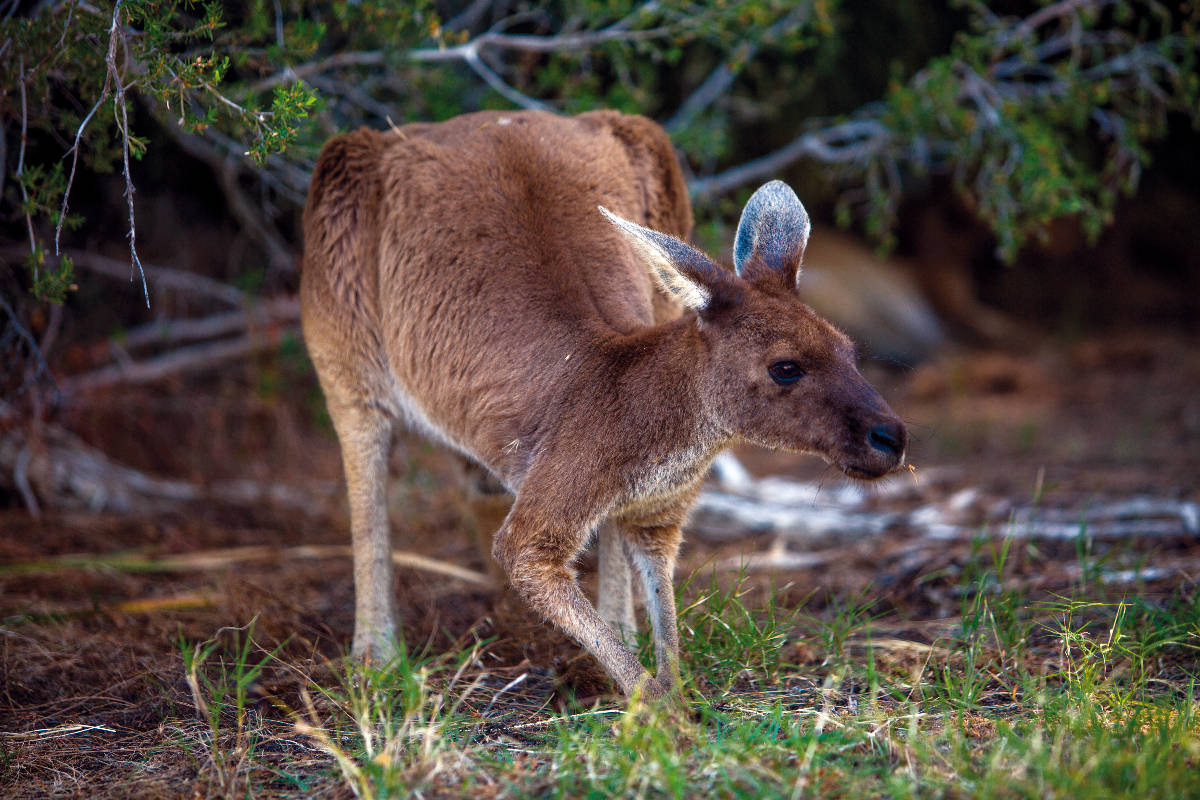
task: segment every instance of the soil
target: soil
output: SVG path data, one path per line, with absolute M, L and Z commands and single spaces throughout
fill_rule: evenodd
M 59 556 L 85 554 L 185 555 L 243 546 L 345 545 L 348 537 L 337 448 L 310 375 L 261 362 L 146 390 L 91 396 L 59 411 L 55 420 L 117 460 L 148 473 L 202 483 L 232 477 L 334 487 L 316 515 L 295 509 L 197 504 L 151 513 L 116 514 L 49 510 L 33 520 L 12 494 L 0 517 L 0 796 L 190 797 L 202 768 L 188 743 L 201 729 L 185 677 L 184 653 L 228 627 L 252 624 L 256 643 L 318 680 L 329 677 L 352 636 L 353 591 L 348 558 L 289 558 L 170 572 L 92 566 L 22 573 L 21 566 Z M 863 369 L 910 425 L 915 474 L 939 475 L 951 490 L 970 486 L 1026 502 L 1040 484 L 1045 505 L 1073 505 L 1092 497 L 1148 496 L 1200 502 L 1200 337 L 1178 332 L 1134 331 L 1045 346 L 1034 354 L 959 350 L 908 372 L 870 363 Z M 578 647 L 533 618 L 511 591 L 482 589 L 430 572 L 400 568 L 395 591 L 407 642 L 434 651 L 484 638 L 496 675 L 532 674 L 520 698 L 561 707 L 613 691 L 605 676 Z M 879 626 L 927 641 L 957 613 L 953 573 L 968 557 L 969 543 L 948 543 L 918 564 L 900 557 L 909 535 L 901 529 L 867 543 L 840 543 L 844 555 L 819 568 L 750 576 L 760 588 L 772 580 L 784 599 L 819 614 L 826 603 L 868 591 L 878 600 Z M 395 447 L 391 516 L 397 547 L 487 573 L 486 538 L 477 531 L 494 523 L 496 512 L 476 513 L 465 499 L 457 459 L 417 439 L 404 438 Z M 1041 593 L 1061 591 L 1073 582 L 1079 555 L 1074 543 L 1041 542 L 1015 553 L 1011 574 Z M 833 487 L 843 480 L 813 458 L 738 448 L 751 472 L 820 480 Z M 1168 565 L 1200 563 L 1200 544 L 1181 530 L 1178 536 L 1120 542 L 1121 553 Z M 682 555 L 681 578 L 733 554 L 769 548 L 765 536 L 717 546 L 689 538 Z M 1188 570 L 1174 570 L 1159 581 L 1112 589 L 1153 598 L 1193 588 Z M 297 675 L 273 672 L 255 691 L 299 707 Z M 594 581 L 591 555 L 581 565 L 585 585 Z

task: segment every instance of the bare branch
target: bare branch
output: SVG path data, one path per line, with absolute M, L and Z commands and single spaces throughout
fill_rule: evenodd
M 744 41 L 735 51 L 733 56 L 723 62 L 709 74 L 705 80 L 682 102 L 676 112 L 664 123 L 664 127 L 672 133 L 682 128 L 729 90 L 741 69 L 755 58 L 760 48 L 760 41 Z M 762 38 L 767 39 L 780 35 L 792 28 L 802 26 L 811 12 L 811 5 L 805 4 L 797 7 L 767 29 Z
M 60 242 L 61 232 L 67 216 L 69 199 L 76 172 L 81 141 L 84 131 L 97 111 L 108 97 L 112 87 L 115 69 L 110 67 L 106 72 L 105 81 L 99 98 L 80 124 L 72 148 L 63 156 L 72 155 L 72 165 L 62 200 L 59 219 L 55 228 L 55 254 L 60 255 Z M 106 58 L 106 65 L 116 65 L 117 28 L 114 8 L 114 23 L 110 30 Z M 75 3 L 72 3 L 69 14 L 73 13 Z M 66 37 L 66 27 L 62 36 Z
M 516 105 L 529 110 L 551 111 L 549 106 L 533 98 L 529 97 L 507 83 L 497 74 L 486 65 L 479 56 L 477 49 L 468 49 L 463 52 L 463 61 L 494 90 Z
M 19 157 L 15 175 L 20 185 L 23 203 L 28 206 L 28 194 L 22 179 L 27 137 L 27 123 L 28 117 L 24 65 L 24 60 L 22 55 L 19 59 L 19 84 L 22 116 L 21 117 L 21 131 Z M 30 243 L 30 253 L 36 252 L 36 241 L 31 216 L 27 209 L 23 209 Z M 36 281 L 38 266 L 34 264 L 34 277 Z
M 72 155 L 72 163 L 67 183 L 63 195 L 60 211 L 59 219 L 55 227 L 55 254 L 60 256 L 60 242 L 61 232 L 67 216 L 69 199 L 76 172 L 81 139 L 87 126 L 96 112 L 109 95 L 109 88 L 107 80 L 105 86 L 99 98 L 81 123 L 77 131 L 73 146 L 64 156 Z
M 272 271 L 293 272 L 296 254 L 284 241 L 282 237 L 265 218 L 240 187 L 238 171 L 232 158 L 226 158 L 220 165 L 216 165 L 216 173 L 223 192 L 229 203 L 229 209 L 247 232 L 266 249 Z
M 444 27 L 445 31 L 468 30 L 473 27 L 482 19 L 484 14 L 492 7 L 494 0 L 475 0 L 468 7 L 445 23 Z
M 42 352 L 33 336 L 21 323 L 14 308 L 0 295 L 0 307 L 5 313 L 8 319 L 7 325 L 14 331 L 15 335 L 25 343 L 30 356 L 35 363 L 32 381 L 46 381 L 52 389 L 57 400 L 59 394 L 59 390 L 52 377 Z M 17 396 L 24 392 L 30 378 L 26 378 L 16 392 Z
M 352 67 L 369 67 L 385 65 L 388 55 L 382 51 L 353 51 L 339 53 L 320 60 L 292 67 L 288 67 L 253 84 L 248 89 L 248 93 L 258 93 L 272 89 L 278 85 Z
M 951 65 L 960 81 L 960 100 L 978 111 L 969 149 L 980 150 L 983 136 L 999 134 L 1009 140 L 1007 119 L 1011 103 L 1063 96 L 1080 83 L 1110 79 L 1111 94 L 1136 91 L 1152 95 L 1164 110 L 1172 102 L 1163 81 L 1178 81 L 1178 68 L 1163 51 L 1195 47 L 1180 36 L 1167 36 L 1155 41 L 1136 44 L 1128 34 L 1115 30 L 1081 31 L 1078 26 L 1039 42 L 1039 29 L 1057 19 L 1075 18 L 1081 9 L 1099 10 L 1116 0 L 1061 0 L 1017 22 L 1003 20 L 977 9 L 990 28 L 993 63 L 982 69 L 963 61 Z M 902 137 L 886 128 L 881 104 L 871 104 L 856 111 L 847 122 L 808 131 L 780 149 L 718 174 L 689 181 L 689 188 L 694 198 L 710 197 L 769 176 L 806 157 L 828 164 L 870 165 L 867 178 L 896 198 L 902 189 L 900 165 L 908 163 L 928 171 L 945 168 L 944 157 L 962 143 L 925 136 Z M 995 164 L 987 161 L 976 168 L 960 160 L 957 169 L 976 169 L 974 176 L 981 197 L 988 197 L 987 182 L 996 174 L 1008 174 L 1020 153 L 1020 144 L 1013 139 Z M 1077 80 L 1058 79 L 1051 62 L 1068 52 L 1074 65 L 1086 52 L 1087 62 L 1078 64 Z M 1137 158 L 1125 150 L 1112 155 L 1112 163 L 1126 168 L 1111 170 L 1112 174 L 1137 174 Z M 721 68 L 708 78 L 714 83 L 695 102 L 705 101 L 731 79 Z M 1121 124 L 1119 115 L 1102 115 L 1100 129 L 1112 143 Z M 909 80 L 912 87 L 919 88 L 934 76 L 924 69 Z M 1006 220 L 1013 210 L 1000 207 L 992 209 L 997 219 Z
M 245 295 L 236 288 L 201 275 L 182 270 L 152 265 L 144 265 L 157 286 L 200 294 L 215 298 L 234 306 L 242 306 L 246 300 Z M 128 277 L 128 264 L 99 254 L 80 251 L 69 253 L 75 265 L 109 277 L 124 279 Z M 10 248 L 0 248 L 0 258 L 20 258 L 24 251 Z
M 150 322 L 133 328 L 116 340 L 123 349 L 130 349 L 159 344 L 177 344 L 183 342 L 210 339 L 280 322 L 294 323 L 300 319 L 300 310 L 298 301 L 290 296 L 266 301 L 248 310 L 229 312 L 196 319 L 179 319 Z
M 1061 1 L 1045 7 L 1025 18 L 997 41 L 997 48 L 1007 47 L 1014 42 L 1027 38 L 1036 32 L 1038 28 L 1058 18 L 1075 13 L 1085 8 L 1093 10 L 1098 10 L 1108 5 L 1116 5 L 1120 0 L 1059 0 Z
M 263 247 L 269 259 L 271 270 L 287 272 L 294 270 L 295 252 L 285 241 L 255 203 L 248 198 L 239 183 L 240 174 L 238 168 L 243 159 L 231 152 L 221 153 L 201 138 L 183 133 L 175 126 L 166 125 L 165 128 L 185 152 L 209 165 L 217 178 L 230 210 L 246 232 Z
M 115 47 L 110 46 L 106 61 L 109 76 L 115 84 L 114 103 L 114 114 L 117 120 L 122 139 L 123 175 L 125 182 L 125 197 L 128 209 L 129 229 L 127 233 L 131 259 L 131 267 L 136 267 L 141 280 L 146 306 L 150 305 L 145 273 L 136 250 L 136 233 L 134 209 L 134 189 L 131 177 L 129 163 L 130 137 L 127 116 L 126 87 L 118 70 L 115 57 Z M 118 35 L 120 10 L 123 0 L 116 0 L 113 11 L 110 38 Z
M 45 505 L 60 508 L 86 508 L 93 511 L 108 510 L 120 512 L 161 508 L 175 508 L 184 503 L 214 500 L 235 505 L 258 506 L 265 504 L 286 507 L 314 516 L 327 514 L 329 502 L 337 495 L 337 484 L 314 480 L 302 486 L 241 480 L 216 481 L 207 486 L 150 475 L 114 461 L 67 430 L 55 425 L 45 424 L 38 427 L 36 444 L 31 442 L 31 433 L 19 426 L 0 434 L 0 479 L 11 473 L 16 480 L 17 468 L 35 503 L 39 493 Z
M 398 116 L 395 109 L 374 99 L 370 94 L 359 86 L 323 77 L 312 77 L 309 82 L 316 88 L 332 96 L 340 95 L 351 104 L 368 113 L 373 115 L 382 120 Z
M 827 163 L 840 163 L 870 159 L 880 153 L 893 136 L 880 121 L 868 118 L 848 121 L 802 135 L 787 145 L 771 153 L 709 177 L 696 179 L 688 185 L 692 196 L 699 199 L 721 194 L 741 186 L 774 174 L 805 156 Z
M 28 478 L 28 469 L 32 456 L 29 446 L 27 445 L 17 454 L 13 470 L 13 480 L 32 518 L 37 519 L 41 517 L 40 508 L 36 496 L 31 487 Z
M 69 395 L 122 384 L 139 384 L 150 383 L 185 372 L 209 368 L 222 363 L 243 358 L 256 352 L 275 346 L 278 342 L 278 336 L 269 337 L 246 335 L 233 339 L 180 348 L 160 356 L 131 364 L 119 363 L 64 380 L 62 390 L 65 395 Z M 294 326 L 289 328 L 290 333 L 295 331 Z
M 653 40 L 668 35 L 672 29 L 668 26 L 639 30 L 628 30 L 629 26 L 637 16 L 655 10 L 658 4 L 651 1 L 614 24 L 600 30 L 547 36 L 515 34 L 488 31 L 460 45 L 437 48 L 417 48 L 393 54 L 382 51 L 360 51 L 339 53 L 319 60 L 283 69 L 251 85 L 247 92 L 258 93 L 285 83 L 348 68 L 380 66 L 386 64 L 389 58 L 404 59 L 419 63 L 464 62 L 491 85 L 515 103 L 525 104 L 508 94 L 517 91 L 506 84 L 489 68 L 480 61 L 479 54 L 486 49 L 547 53 L 581 50 L 601 44 L 618 41 L 629 42 Z M 503 89 L 494 84 L 494 79 L 507 88 Z M 538 103 L 521 95 L 525 102 Z

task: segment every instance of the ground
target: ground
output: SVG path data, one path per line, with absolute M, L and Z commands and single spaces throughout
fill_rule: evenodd
M 1002 524 L 970 537 L 915 548 L 916 531 L 902 526 L 868 539 L 819 541 L 821 564 L 784 571 L 737 570 L 738 554 L 764 553 L 776 543 L 766 534 L 720 543 L 689 535 L 678 574 L 688 691 L 685 707 L 624 707 L 602 672 L 579 648 L 532 617 L 513 594 L 422 569 L 398 569 L 396 590 L 410 661 L 378 673 L 342 661 L 351 636 L 353 599 L 349 558 L 293 548 L 348 543 L 337 450 L 308 372 L 267 359 L 220 377 L 80 399 L 60 411 L 57 421 L 118 460 L 148 473 L 202 484 L 239 477 L 312 487 L 306 508 L 199 503 L 134 513 L 47 510 L 36 520 L 16 503 L 0 512 L 0 795 L 16 797 L 467 796 L 893 796 L 1181 797 L 1200 792 L 1194 681 L 1200 620 L 1195 583 L 1200 544 L 1186 529 L 1151 536 L 1004 539 Z M 1200 502 L 1200 338 L 1141 330 L 1045 344 L 1035 353 L 957 350 L 910 371 L 869 363 L 865 371 L 911 426 L 911 463 L 946 497 L 964 489 L 1053 510 L 1134 497 Z M 398 547 L 484 574 L 488 515 L 474 515 L 455 479 L 458 463 L 432 446 L 407 438 L 396 446 L 391 516 Z M 812 458 L 741 449 L 737 453 L 753 473 L 845 484 Z M 1117 564 L 1135 564 L 1153 580 L 1108 579 Z M 873 500 L 880 512 L 909 500 Z M 590 588 L 594 562 L 580 565 Z

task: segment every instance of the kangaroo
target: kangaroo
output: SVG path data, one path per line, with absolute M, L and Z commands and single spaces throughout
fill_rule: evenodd
M 803 304 L 795 286 L 811 224 L 794 191 L 776 180 L 761 187 L 746 204 L 736 235 L 733 272 L 722 268 L 687 244 L 693 216 L 681 171 L 665 131 L 646 118 L 602 111 L 566 118 L 540 112 L 479 112 L 435 124 L 418 123 L 383 132 L 363 130 L 334 137 L 322 150 L 311 181 L 305 215 L 301 296 L 304 333 L 341 447 L 350 505 L 356 602 L 353 654 L 385 661 L 397 648 L 385 482 L 392 428 L 401 423 L 480 463 L 516 497 L 493 542 L 493 554 L 523 601 L 588 649 L 627 695 L 662 696 L 679 687 L 678 648 L 673 573 L 682 525 L 714 455 L 734 441 L 819 455 L 853 478 L 877 479 L 902 465 L 908 436 L 902 422 L 858 372 L 852 342 Z M 656 647 L 657 675 L 650 676 L 626 643 L 634 627 L 630 573 L 639 577 Z M 601 546 L 599 611 L 580 590 L 572 564 L 595 534 Z

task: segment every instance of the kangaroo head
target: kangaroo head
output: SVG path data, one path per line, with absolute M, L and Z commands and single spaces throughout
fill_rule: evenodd
M 704 346 L 699 385 L 705 410 L 727 434 L 762 446 L 817 454 L 855 478 L 879 478 L 901 465 L 907 444 L 906 426 L 858 372 L 856 349 L 850 340 L 801 301 L 796 284 L 810 229 L 808 214 L 789 186 L 774 180 L 756 191 L 745 207 L 738 228 L 734 250 L 735 274 L 716 266 L 709 258 L 682 242 L 617 217 L 601 209 L 620 230 L 660 286 L 694 312 Z

